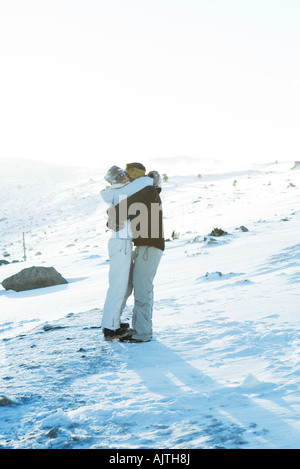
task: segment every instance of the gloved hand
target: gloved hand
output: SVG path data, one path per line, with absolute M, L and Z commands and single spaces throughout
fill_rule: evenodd
M 162 186 L 162 179 L 160 175 L 157 171 L 150 171 L 148 174 L 148 176 L 154 179 L 154 186 L 157 188 L 161 188 Z

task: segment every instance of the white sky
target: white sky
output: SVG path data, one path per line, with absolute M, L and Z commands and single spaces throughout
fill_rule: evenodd
M 224 160 L 300 160 L 300 0 L 0 0 L 0 157 L 19 157 L 65 164 L 93 165 L 114 164 L 157 157 L 188 156 L 196 158 L 216 158 Z

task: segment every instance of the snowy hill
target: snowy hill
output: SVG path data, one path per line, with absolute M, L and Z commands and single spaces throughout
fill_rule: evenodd
M 17 293 L 0 288 L 0 448 L 300 448 L 299 337 L 300 229 L 300 171 L 292 168 L 294 162 L 260 165 L 236 169 L 199 167 L 191 161 L 179 159 L 177 169 L 172 161 L 154 161 L 157 170 L 169 176 L 162 190 L 166 243 L 166 249 L 155 280 L 154 337 L 150 343 L 136 344 L 104 342 L 100 325 L 108 278 L 107 245 L 109 234 L 105 230 L 106 208 L 98 193 L 103 187 L 104 169 L 70 168 L 20 161 L 1 160 L 0 211 L 0 259 L 9 263 L 0 265 L 0 281 L 32 265 L 53 266 L 68 280 L 69 284 Z M 218 237 L 209 235 L 215 227 L 227 231 L 226 235 Z M 133 301 L 131 297 L 123 317 L 130 320 Z M 24 262 L 23 233 L 27 258 Z

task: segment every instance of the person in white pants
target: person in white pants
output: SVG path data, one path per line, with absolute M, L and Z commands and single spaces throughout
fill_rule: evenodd
M 133 255 L 133 263 L 129 280 L 128 290 L 121 309 L 125 306 L 128 297 L 134 290 L 134 305 L 132 317 L 132 334 L 120 339 L 131 342 L 147 342 L 151 340 L 152 336 L 153 294 L 153 281 L 165 247 L 163 232 L 163 221 L 161 201 L 159 195 L 161 188 L 161 179 L 158 173 L 154 171 L 149 173 L 154 179 L 154 187 L 146 187 L 136 194 L 134 194 L 126 199 L 126 205 L 128 208 L 126 215 L 121 202 L 115 208 L 117 222 L 123 221 L 132 220 L 131 226 L 133 241 L 135 248 Z M 137 178 L 142 179 L 144 167 L 139 163 L 131 163 L 126 166 L 126 170 L 131 178 Z M 147 209 L 141 211 L 139 217 L 130 216 L 131 208 L 135 206 L 140 203 Z
M 123 309 L 125 305 L 124 300 L 128 288 L 132 259 L 132 235 L 130 227 L 130 221 L 126 220 L 118 231 L 113 231 L 108 243 L 108 249 L 110 262 L 109 275 L 109 286 L 107 292 L 105 301 L 101 326 L 103 331 L 105 340 L 112 340 L 125 337 L 130 333 L 127 329 L 127 325 L 121 324 L 120 319 Z M 153 178 L 147 176 L 138 178 L 131 182 L 126 171 L 116 166 L 112 166 L 109 170 L 104 178 L 110 185 L 100 193 L 104 201 L 109 205 L 115 206 L 125 199 L 140 191 L 148 186 L 153 186 L 154 182 Z

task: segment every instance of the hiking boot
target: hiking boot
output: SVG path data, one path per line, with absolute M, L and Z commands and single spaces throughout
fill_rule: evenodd
M 128 329 L 130 325 L 128 324 L 130 323 L 120 323 L 120 328 L 123 329 Z
M 122 342 L 137 343 L 139 343 L 150 342 L 150 338 L 149 340 L 141 340 L 132 338 L 130 334 L 129 336 L 124 336 L 126 337 L 120 338 L 121 343 Z
M 120 326 L 120 328 L 114 331 L 106 328 L 103 329 L 104 337 L 105 340 L 108 341 L 117 340 L 121 338 L 123 338 L 130 335 L 131 333 L 131 331 L 127 328 L 121 328 Z

